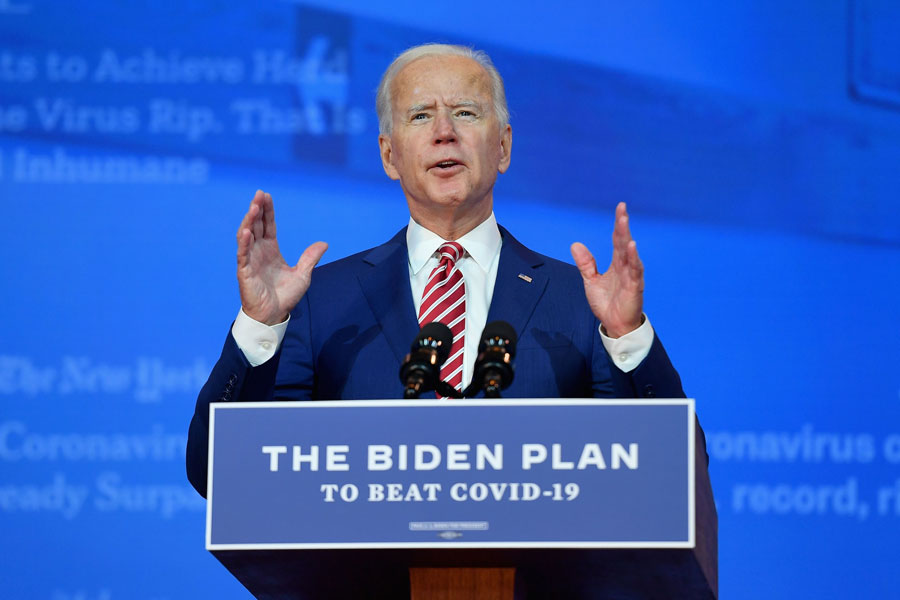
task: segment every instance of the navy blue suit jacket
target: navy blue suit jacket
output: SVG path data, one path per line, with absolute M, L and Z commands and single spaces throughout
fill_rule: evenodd
M 204 497 L 206 491 L 209 402 L 219 401 L 370 399 L 402 398 L 399 367 L 419 329 L 409 279 L 405 228 L 384 245 L 316 268 L 310 288 L 293 312 L 280 352 L 261 366 L 251 367 L 229 333 L 221 356 L 200 393 L 190 428 L 187 452 L 188 478 Z M 656 336 L 648 358 L 626 375 L 612 364 L 598 333 L 599 323 L 587 305 L 581 276 L 575 267 L 528 250 L 501 227 L 502 245 L 497 276 L 487 321 L 502 320 L 510 323 L 519 335 L 513 384 L 503 392 L 503 397 L 635 397 L 684 397 L 680 379 Z

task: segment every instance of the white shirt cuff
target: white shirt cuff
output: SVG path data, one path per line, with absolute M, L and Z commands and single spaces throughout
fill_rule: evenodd
M 600 334 L 604 346 L 616 367 L 625 372 L 629 372 L 636 368 L 648 355 L 654 339 L 654 332 L 648 318 L 644 314 L 644 322 L 635 330 L 618 338 L 611 338 L 604 334 L 601 326 Z
M 253 367 L 259 366 L 272 358 L 280 346 L 284 337 L 290 316 L 283 322 L 273 326 L 269 326 L 250 317 L 241 309 L 233 324 L 232 335 L 239 348 Z

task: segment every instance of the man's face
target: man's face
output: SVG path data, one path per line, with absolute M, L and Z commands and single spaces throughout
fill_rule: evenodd
M 505 172 L 510 162 L 511 130 L 508 124 L 501 129 L 494 113 L 489 75 L 479 64 L 468 58 L 456 56 L 430 56 L 413 61 L 399 72 L 392 83 L 392 134 L 378 137 L 384 167 L 389 177 L 401 182 L 413 218 L 422 223 L 418 215 L 469 215 L 486 219 L 492 209 L 492 190 L 498 172 Z

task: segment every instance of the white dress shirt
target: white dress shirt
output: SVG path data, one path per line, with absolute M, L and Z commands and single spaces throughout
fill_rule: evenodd
M 502 240 L 493 212 L 484 222 L 457 240 L 465 250 L 464 255 L 457 263 L 464 277 L 466 288 L 466 320 L 463 378 L 464 388 L 471 382 L 479 342 L 485 325 L 497 274 Z M 437 250 L 446 240 L 410 219 L 407 232 L 408 264 L 411 289 L 417 316 L 427 279 L 440 260 Z M 236 343 L 252 366 L 258 366 L 274 356 L 283 339 L 290 317 L 284 322 L 270 327 L 253 319 L 240 310 L 231 330 Z M 600 330 L 602 341 L 614 364 L 625 373 L 633 370 L 649 353 L 654 334 L 648 318 L 637 330 L 618 338 L 609 338 Z
M 463 388 L 471 382 L 481 334 L 485 325 L 498 269 L 502 239 L 493 212 L 488 219 L 455 241 L 462 245 L 465 251 L 463 257 L 457 261 L 457 266 L 462 273 L 466 288 L 465 337 L 463 360 Z M 411 288 L 417 317 L 418 316 L 426 283 L 440 259 L 438 248 L 448 241 L 420 225 L 411 218 L 407 230 L 408 264 Z

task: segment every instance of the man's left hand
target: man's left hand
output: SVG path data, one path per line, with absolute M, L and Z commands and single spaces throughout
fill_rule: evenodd
M 638 328 L 642 322 L 642 310 L 644 285 L 643 266 L 637 252 L 636 243 L 632 238 L 629 227 L 629 219 L 625 203 L 621 202 L 617 205 L 613 235 L 613 253 L 610 265 L 606 272 L 602 274 L 598 273 L 594 257 L 585 245 L 577 242 L 571 245 L 571 252 L 575 263 L 582 275 L 587 299 L 594 315 L 600 320 L 607 335 L 613 338 L 618 338 Z

